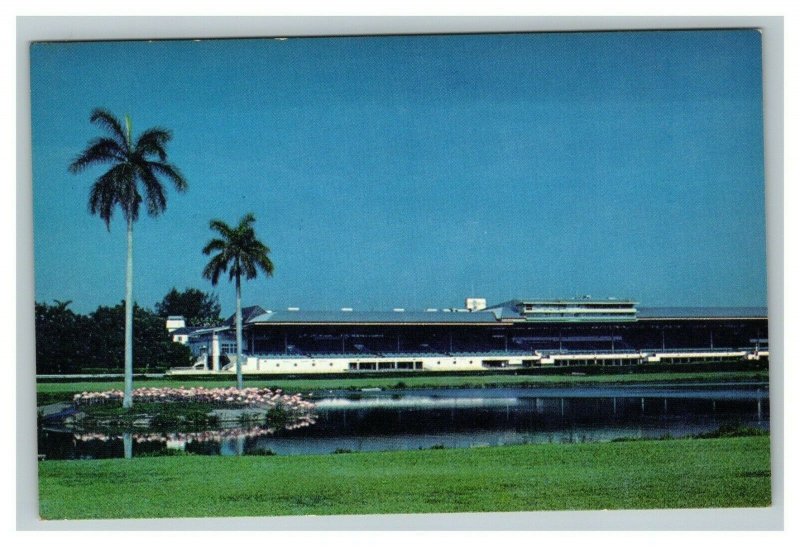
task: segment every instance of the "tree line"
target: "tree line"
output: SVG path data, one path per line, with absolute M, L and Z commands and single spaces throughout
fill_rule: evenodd
M 111 306 L 99 306 L 94 312 L 84 315 L 70 309 L 71 301 L 55 301 L 51 304 L 37 302 L 35 306 L 36 348 L 36 374 L 122 373 L 124 369 L 124 302 Z M 207 327 L 220 325 L 223 321 L 220 315 L 221 308 L 217 296 L 192 288 L 182 291 L 172 288 L 153 310 L 135 305 L 133 316 L 134 366 L 137 373 L 159 373 L 173 367 L 191 366 L 192 357 L 188 347 L 173 341 L 166 328 L 166 317 L 178 315 L 183 316 L 188 326 Z

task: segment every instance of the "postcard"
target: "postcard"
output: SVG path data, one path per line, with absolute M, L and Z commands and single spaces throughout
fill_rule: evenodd
M 753 507 L 771 506 L 769 335 L 768 331 L 761 33 L 755 29 L 307 37 L 69 42 L 35 42 L 30 47 L 39 497 L 40 518 L 50 520 L 317 515 L 364 515 Z

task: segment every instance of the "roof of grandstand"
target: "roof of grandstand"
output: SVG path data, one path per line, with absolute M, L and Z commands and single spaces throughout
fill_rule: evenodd
M 768 311 L 766 307 L 645 307 L 639 309 L 639 318 L 721 318 L 729 317 L 738 318 L 764 318 L 768 316 Z
M 303 310 L 265 311 L 257 305 L 243 309 L 243 322 L 249 324 L 267 323 L 294 324 L 332 323 L 339 324 L 487 324 L 511 320 L 523 320 L 524 316 L 516 309 L 510 305 L 513 301 L 478 311 L 469 312 L 465 310 L 451 311 L 440 310 L 434 311 L 321 311 Z M 672 318 L 687 319 L 718 318 L 767 318 L 767 309 L 762 307 L 646 307 L 638 309 L 638 319 L 663 319 Z M 232 325 L 232 318 L 227 324 Z
M 267 312 L 254 317 L 246 322 L 251 324 L 256 323 L 372 323 L 380 324 L 393 323 L 412 323 L 416 324 L 437 323 L 496 323 L 497 319 L 492 312 L 444 311 L 429 312 L 423 311 L 305 311 L 296 311 L 281 311 Z

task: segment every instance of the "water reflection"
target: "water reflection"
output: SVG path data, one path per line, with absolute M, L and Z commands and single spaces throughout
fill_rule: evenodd
M 234 455 L 257 454 L 327 454 L 338 451 L 414 450 L 419 448 L 492 446 L 528 443 L 567 443 L 611 440 L 617 438 L 640 438 L 679 437 L 709 432 L 727 424 L 735 423 L 769 430 L 769 397 L 765 384 L 734 388 L 724 385 L 696 390 L 655 388 L 617 389 L 599 388 L 569 392 L 561 389 L 429 390 L 425 392 L 334 395 L 317 401 L 317 417 L 281 430 L 262 426 L 245 428 L 239 427 L 204 432 L 132 433 L 128 442 L 123 434 L 75 433 L 64 431 L 40 431 L 40 449 L 47 459 L 63 459 L 123 457 L 130 451 L 133 457 L 179 451 L 195 454 Z

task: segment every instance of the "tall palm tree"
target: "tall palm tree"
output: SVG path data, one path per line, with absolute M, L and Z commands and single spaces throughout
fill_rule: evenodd
M 268 276 L 272 276 L 274 268 L 268 256 L 270 249 L 257 239 L 253 226 L 256 217 L 251 213 L 247 213 L 234 229 L 222 221 L 215 219 L 210 222 L 210 228 L 221 235 L 209 241 L 202 251 L 206 256 L 216 252 L 204 269 L 203 276 L 211 280 L 215 287 L 221 274 L 229 270 L 229 280 L 235 280 L 236 294 L 236 336 L 237 350 L 236 369 L 238 390 L 244 388 L 241 368 L 242 360 L 242 322 L 241 299 L 241 278 L 243 274 L 248 280 L 256 278 L 259 268 Z
M 69 167 L 70 172 L 77 174 L 94 165 L 110 165 L 109 169 L 96 180 L 91 188 L 88 202 L 90 213 L 101 216 L 110 232 L 110 223 L 115 209 L 118 205 L 127 223 L 127 246 L 125 316 L 125 380 L 123 408 L 132 407 L 133 343 L 133 243 L 132 228 L 139 215 L 140 204 L 144 201 L 149 215 L 155 217 L 166 209 L 166 196 L 162 178 L 170 180 L 178 191 L 186 191 L 187 183 L 178 169 L 167 161 L 166 144 L 171 138 L 170 131 L 158 127 L 147 129 L 134 140 L 132 133 L 132 124 L 129 116 L 125 116 L 124 127 L 114 115 L 104 109 L 95 109 L 90 116 L 90 121 L 105 131 L 106 135 L 91 140 L 84 151 L 73 160 Z

